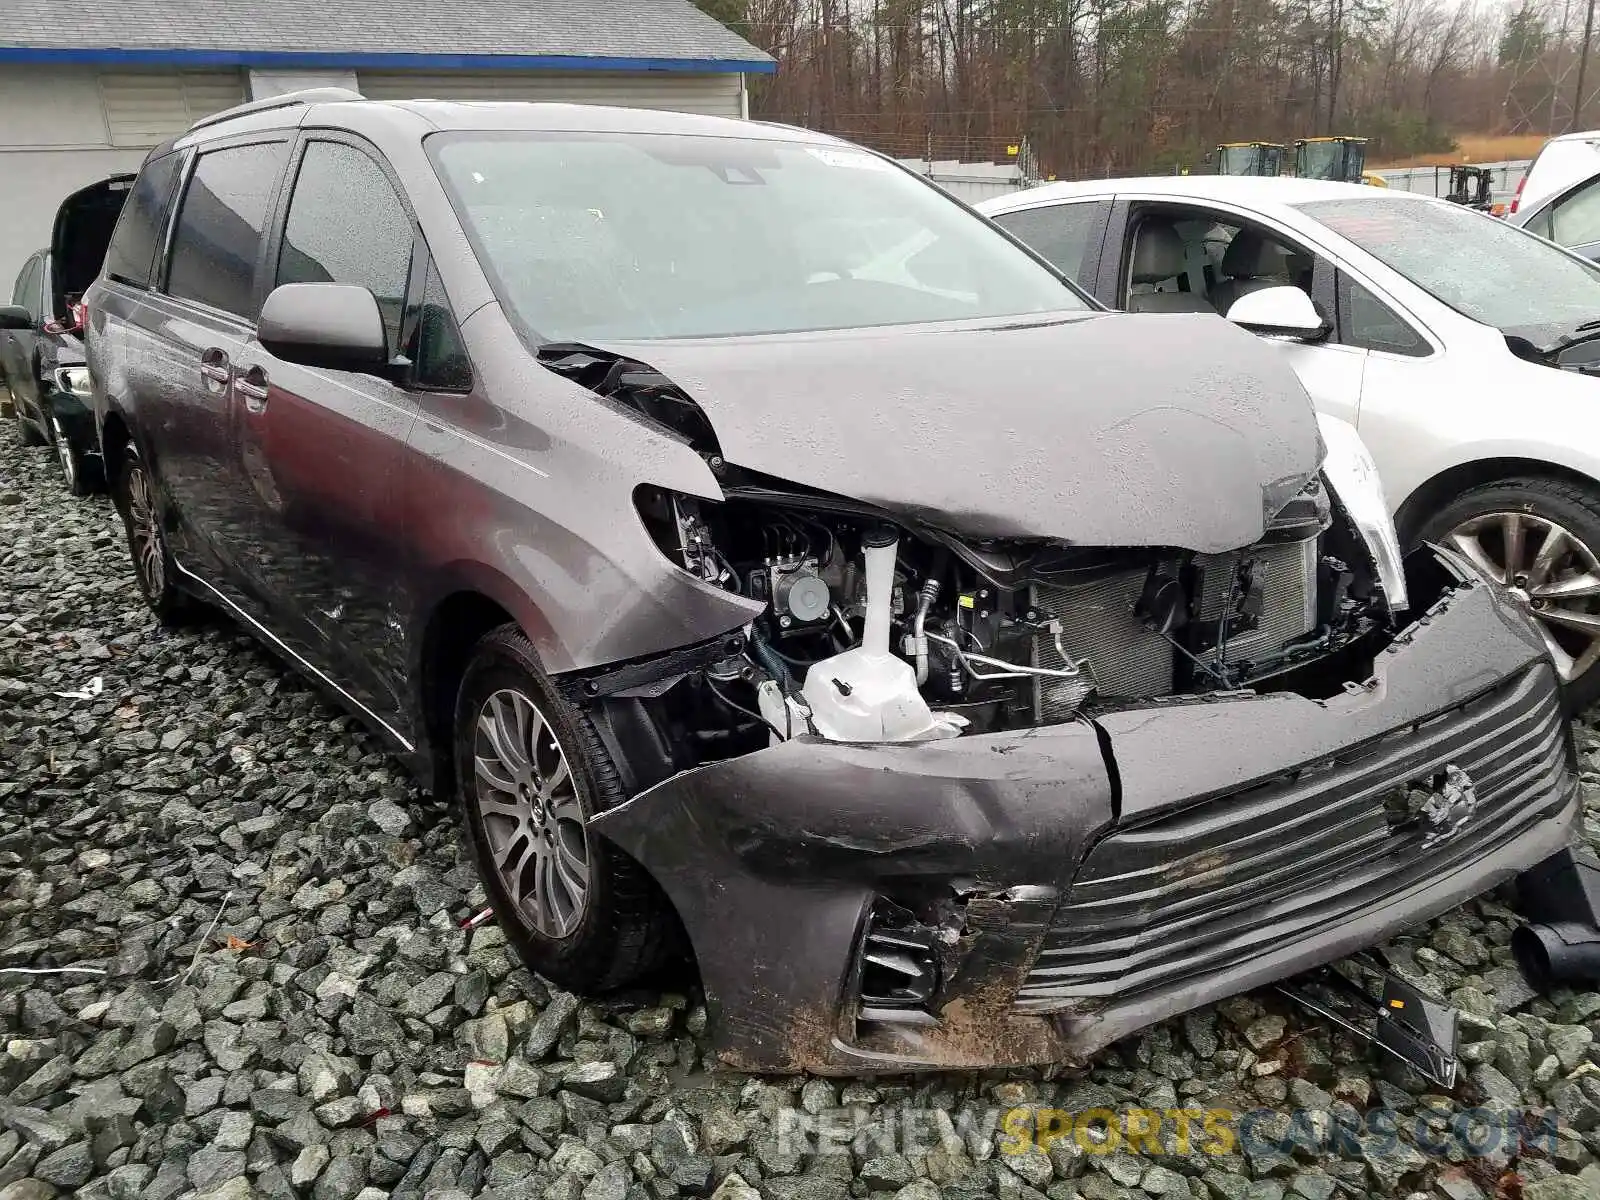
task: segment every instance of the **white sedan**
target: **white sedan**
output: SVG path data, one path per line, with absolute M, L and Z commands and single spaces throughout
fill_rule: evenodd
M 1442 200 L 1365 186 L 1290 179 L 1189 176 L 1057 184 L 995 198 L 978 207 L 1110 307 L 1147 312 L 1216 312 L 1279 340 L 1320 411 L 1355 424 L 1374 457 L 1403 540 L 1449 543 L 1505 585 L 1538 621 L 1575 707 L 1600 699 L 1600 382 L 1600 281 L 1600 267 L 1506 223 Z

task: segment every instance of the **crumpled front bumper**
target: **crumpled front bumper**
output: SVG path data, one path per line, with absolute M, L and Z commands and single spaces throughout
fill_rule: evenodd
M 651 872 L 673 900 L 698 955 L 719 1062 L 743 1070 L 880 1071 L 1082 1061 L 1102 1047 L 1154 1021 L 1333 960 L 1455 906 L 1566 846 L 1578 805 L 1571 742 L 1541 639 L 1492 587 L 1452 570 L 1459 583 L 1379 656 L 1372 685 L 1318 702 L 1290 693 L 1157 703 L 1051 728 L 909 745 L 843 745 L 805 738 L 672 777 L 593 822 Z M 937 984 L 923 1010 L 901 1016 L 861 1008 L 861 940 L 886 901 L 925 920 Z M 1474 794 L 1441 825 L 1398 822 L 1391 809 L 1399 785 L 1436 781 L 1450 765 L 1467 774 Z

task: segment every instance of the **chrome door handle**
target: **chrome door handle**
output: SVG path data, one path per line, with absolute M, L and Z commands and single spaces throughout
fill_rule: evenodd
M 212 347 L 204 351 L 201 357 L 200 370 L 202 377 L 208 384 L 227 385 L 232 377 L 227 354 L 219 348 Z
M 235 377 L 233 385 L 236 393 L 243 399 L 246 409 L 252 413 L 260 413 L 266 408 L 269 394 L 269 385 L 265 372 L 258 367 L 254 367 Z

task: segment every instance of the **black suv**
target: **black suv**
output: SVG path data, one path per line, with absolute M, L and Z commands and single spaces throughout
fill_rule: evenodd
M 228 610 L 368 722 L 426 780 L 455 791 L 497 920 L 534 968 L 566 987 L 602 990 L 691 951 L 707 990 L 717 1055 L 742 1069 L 888 1070 L 1081 1059 L 1148 1022 L 1371 945 L 1562 850 L 1579 808 L 1570 739 L 1544 642 L 1505 596 L 1443 550 L 1401 562 L 1375 471 L 1352 427 L 1318 417 L 1286 361 L 1257 337 L 1214 316 L 1148 317 L 1107 312 L 1009 235 L 888 158 L 803 130 L 703 117 L 568 105 L 391 103 L 318 92 L 257 103 L 204 121 L 146 161 L 89 297 L 88 352 L 101 444 L 145 598 L 164 620 L 201 601 Z
M 63 201 L 56 215 L 51 246 L 38 250 L 26 260 L 14 284 L 9 307 L 0 307 L 0 400 L 7 400 L 25 445 L 52 444 L 70 491 L 81 496 L 99 488 L 103 478 L 90 403 L 91 392 L 82 339 L 84 319 L 83 295 L 100 272 L 106 245 L 135 176 L 119 174 L 79 190 Z

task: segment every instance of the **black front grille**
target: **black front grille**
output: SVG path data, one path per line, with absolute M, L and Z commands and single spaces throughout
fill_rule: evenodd
M 1030 1012 L 1082 1007 L 1085 1001 L 1121 1001 L 1244 962 L 1301 935 L 1332 928 L 1483 855 L 1561 811 L 1574 785 L 1566 768 L 1564 724 L 1550 670 L 1543 665 L 1466 705 L 1342 751 L 1338 755 L 1104 837 L 1087 854 L 1015 1003 Z M 1385 803 L 1399 785 L 1436 776 L 1451 764 L 1466 772 L 1478 794 L 1475 814 L 1455 836 L 1424 850 L 1422 829 L 1394 829 Z

